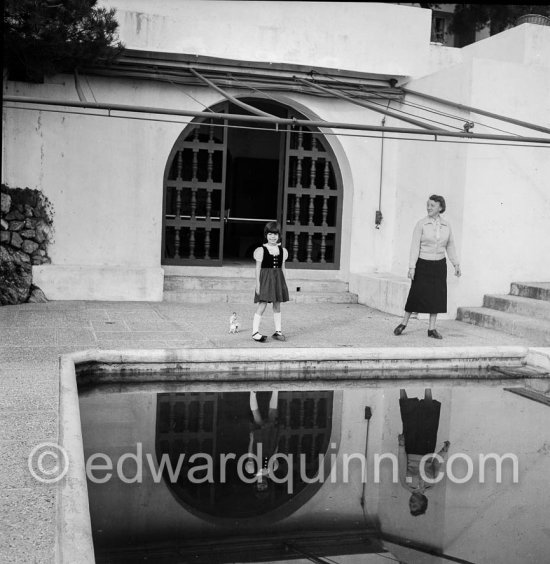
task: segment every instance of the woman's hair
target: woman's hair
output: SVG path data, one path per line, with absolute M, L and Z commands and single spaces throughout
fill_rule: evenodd
M 446 208 L 446 203 L 444 197 L 439 195 L 431 195 L 428 199 L 439 203 L 441 208 L 441 213 L 445 212 Z
M 279 241 L 281 238 L 281 231 L 279 223 L 277 221 L 273 221 L 267 223 L 264 228 L 264 237 L 267 241 L 267 234 L 270 233 L 277 233 L 279 236 Z
M 418 509 L 410 511 L 411 515 L 416 516 L 422 515 L 426 512 L 428 504 L 428 500 L 426 496 L 422 494 L 418 493 L 413 493 L 411 496 L 412 499 L 413 497 L 418 501 L 419 501 L 421 505 Z

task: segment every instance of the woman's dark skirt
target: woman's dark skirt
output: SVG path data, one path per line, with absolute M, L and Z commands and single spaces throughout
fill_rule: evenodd
M 405 312 L 432 313 L 447 313 L 447 286 L 446 282 L 447 274 L 446 258 L 436 261 L 426 260 L 419 258 L 416 264 L 414 280 L 412 282 L 405 308 Z
M 440 414 L 441 403 L 436 400 L 428 401 L 424 399 L 412 398 L 400 399 L 400 409 L 403 426 L 403 433 L 405 437 L 405 450 L 407 454 L 417 454 L 422 455 L 435 453 Z

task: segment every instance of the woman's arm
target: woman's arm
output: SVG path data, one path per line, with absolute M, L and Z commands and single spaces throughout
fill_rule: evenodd
M 423 222 L 421 219 L 416 225 L 413 231 L 409 259 L 409 266 L 408 277 L 412 280 L 414 279 L 416 263 L 418 259 L 420 252 L 420 247 L 423 224 Z
M 404 437 L 403 435 L 399 435 L 398 460 L 398 472 L 399 480 L 402 486 L 409 491 L 412 492 L 414 491 L 412 487 L 408 484 L 406 480 L 407 464 L 407 455 L 405 450 Z
M 448 222 L 449 236 L 446 247 L 447 254 L 449 258 L 455 269 L 455 275 L 460 278 L 461 272 L 460 266 L 457 255 L 453 231 L 450 224 Z

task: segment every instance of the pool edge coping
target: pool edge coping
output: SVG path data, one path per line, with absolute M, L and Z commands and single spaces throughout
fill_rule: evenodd
M 66 451 L 70 462 L 67 473 L 59 485 L 57 499 L 57 517 L 56 562 L 65 564 L 70 563 L 95 564 L 86 477 L 76 370 L 78 364 L 95 362 L 100 363 L 184 363 L 229 362 L 233 361 L 260 362 L 280 361 L 283 357 L 291 369 L 293 363 L 312 361 L 389 360 L 443 360 L 475 358 L 515 358 L 522 361 L 525 365 L 550 371 L 550 347 L 504 346 L 486 347 L 412 347 L 394 348 L 388 347 L 366 348 L 318 348 L 232 349 L 206 348 L 191 349 L 113 350 L 90 349 L 61 355 L 59 361 L 59 443 Z M 231 381 L 231 372 L 220 378 L 225 381 Z

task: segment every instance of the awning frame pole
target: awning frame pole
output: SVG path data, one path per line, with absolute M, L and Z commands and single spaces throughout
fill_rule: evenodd
M 293 77 L 298 81 L 324 92 L 331 94 L 339 98 L 347 101 L 353 104 L 373 110 L 377 112 L 414 125 L 433 131 L 439 131 L 439 128 L 415 119 L 404 116 L 365 101 L 360 101 L 345 94 L 336 89 L 324 87 L 315 83 L 299 77 Z
M 204 82 L 213 89 L 221 94 L 225 98 L 229 101 L 242 108 L 256 115 L 266 117 L 271 117 L 275 118 L 276 116 L 273 115 L 258 109 L 245 103 L 241 101 L 229 94 L 224 90 L 219 87 L 210 80 L 205 77 L 199 73 L 191 67 L 187 68 L 194 76 L 198 78 Z
M 467 111 L 496 119 L 545 133 L 550 134 L 550 129 L 539 125 L 512 118 L 463 104 L 442 98 L 420 92 L 404 87 L 402 87 L 403 91 L 406 93 L 451 106 L 457 109 Z
M 534 143 L 550 145 L 550 138 L 527 137 L 510 135 L 478 134 L 459 132 L 452 132 L 444 130 L 430 131 L 423 129 L 419 129 L 373 126 L 369 125 L 309 120 L 301 120 L 293 118 L 268 117 L 200 111 L 185 110 L 103 103 L 68 101 L 18 96 L 3 95 L 3 102 L 10 102 L 89 109 L 175 116 L 210 118 L 231 121 L 249 122 L 264 124 L 278 124 L 282 125 L 351 130 L 407 134 L 411 135 L 430 136 L 438 135 L 444 137 L 462 138 L 471 140 L 480 139 L 499 141 Z M 21 108 L 25 109 L 33 109 L 38 112 L 41 108 Z

